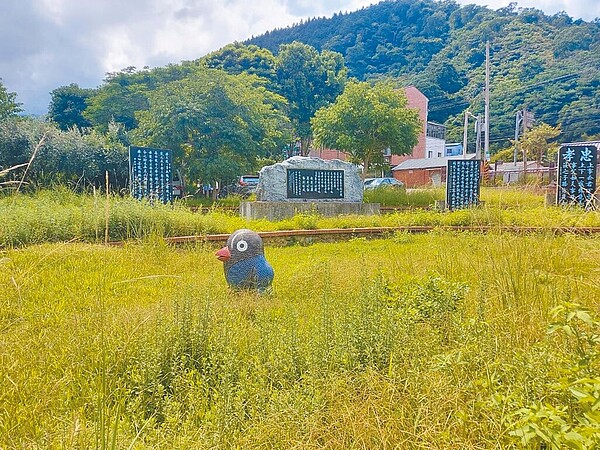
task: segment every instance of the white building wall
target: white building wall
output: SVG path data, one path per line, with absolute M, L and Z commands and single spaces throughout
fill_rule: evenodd
M 425 154 L 426 158 L 430 158 L 445 157 L 445 141 L 446 140 L 427 136 L 425 144 Z

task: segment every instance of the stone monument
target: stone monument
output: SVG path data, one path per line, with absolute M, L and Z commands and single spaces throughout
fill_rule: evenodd
M 290 217 L 298 213 L 312 212 L 325 216 L 334 216 L 342 214 L 379 214 L 379 204 L 363 204 L 363 185 L 358 166 L 344 161 L 295 156 L 283 162 L 264 167 L 259 173 L 259 181 L 256 193 L 257 202 L 241 202 L 240 211 L 242 216 L 249 219 L 265 218 L 271 220 L 278 220 Z

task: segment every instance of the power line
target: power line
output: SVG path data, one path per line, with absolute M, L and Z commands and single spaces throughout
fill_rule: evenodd
M 477 99 L 481 94 L 481 92 L 469 101 L 463 98 L 457 98 L 453 99 L 449 98 L 445 99 L 442 97 L 436 97 L 444 100 L 440 101 L 430 100 L 429 104 L 434 106 L 433 108 L 429 108 L 429 110 L 434 112 L 441 111 L 455 107 L 466 105 L 468 105 L 473 101 Z M 502 94 L 509 92 L 514 92 L 525 91 L 539 87 L 552 82 L 568 81 L 572 79 L 578 78 L 583 74 L 579 73 L 569 73 L 571 74 L 566 74 L 527 85 L 515 88 L 502 90 Z M 499 98 L 501 94 L 496 94 L 491 96 L 494 97 Z
M 545 80 L 535 83 L 528 85 L 523 86 L 516 88 L 503 90 L 503 92 L 517 92 L 521 90 L 526 90 L 544 85 L 545 84 L 556 81 L 568 81 L 568 80 L 580 77 L 582 75 L 579 73 L 572 73 L 563 75 L 550 79 Z

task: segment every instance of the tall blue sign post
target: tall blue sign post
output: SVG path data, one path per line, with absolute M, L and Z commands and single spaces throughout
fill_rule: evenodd
M 565 144 L 560 147 L 558 156 L 557 197 L 557 205 L 578 205 L 586 209 L 591 209 L 593 206 L 594 196 L 596 188 L 596 180 L 597 160 L 599 143 L 576 143 L 572 144 Z
M 478 205 L 479 201 L 481 173 L 481 160 L 468 160 L 457 159 L 453 160 L 448 160 L 447 171 L 446 198 L 446 205 L 449 210 L 460 209 Z
M 131 195 L 135 198 L 139 200 L 146 198 L 151 201 L 160 201 L 163 203 L 173 202 L 172 177 L 173 172 L 172 165 L 172 150 L 130 146 L 129 152 L 130 186 Z

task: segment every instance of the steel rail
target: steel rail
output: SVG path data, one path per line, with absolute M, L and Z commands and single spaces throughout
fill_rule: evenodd
M 265 240 L 313 237 L 338 237 L 342 238 L 355 237 L 373 237 L 398 233 L 406 233 L 415 234 L 435 231 L 456 232 L 475 232 L 479 233 L 500 232 L 506 232 L 520 234 L 547 233 L 554 234 L 566 234 L 589 235 L 600 233 L 600 227 L 545 227 L 523 226 L 497 226 L 483 225 L 479 226 L 411 226 L 343 228 L 267 231 L 257 232 Z M 229 236 L 229 232 L 225 234 L 217 234 L 165 237 L 165 242 L 173 245 L 200 242 L 225 242 Z

